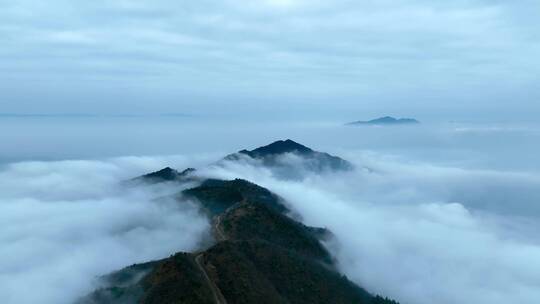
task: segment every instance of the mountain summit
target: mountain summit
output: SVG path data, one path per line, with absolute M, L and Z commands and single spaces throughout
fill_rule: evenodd
M 239 153 L 247 155 L 253 158 L 267 157 L 273 155 L 281 154 L 286 153 L 295 153 L 303 155 L 314 153 L 315 152 L 311 149 L 290 139 L 285 140 L 280 140 L 272 143 L 266 146 L 260 147 L 253 150 L 252 151 L 244 150 L 239 151 Z
M 299 166 L 303 169 L 313 172 L 338 171 L 345 171 L 350 170 L 354 167 L 351 163 L 343 159 L 324 152 L 315 151 L 310 148 L 289 139 L 274 142 L 268 145 L 251 150 L 242 150 L 236 153 L 227 156 L 223 159 L 229 161 L 237 161 L 248 158 L 260 161 L 264 166 L 269 167 L 283 171 L 292 171 L 299 168 L 293 166 Z M 296 156 L 296 161 L 286 158 L 289 156 Z
M 290 139 L 279 140 L 267 145 L 250 150 L 244 149 L 229 155 L 214 164 L 215 165 L 222 165 L 226 162 L 252 161 L 251 165 L 262 165 L 272 170 L 278 176 L 285 178 L 301 178 L 304 173 L 317 173 L 339 171 L 348 171 L 354 168 L 353 164 L 339 157 L 323 152 L 316 151 Z M 196 175 L 196 169 L 192 168 L 188 168 L 181 172 L 170 167 L 164 168 L 126 181 L 127 184 L 136 185 L 141 183 L 150 184 L 154 184 L 164 182 L 177 182 L 181 183 L 190 182 L 200 182 L 204 181 Z

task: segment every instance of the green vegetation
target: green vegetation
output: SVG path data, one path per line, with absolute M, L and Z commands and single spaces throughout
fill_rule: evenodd
M 216 215 L 224 212 L 228 208 L 239 202 L 247 200 L 264 204 L 278 212 L 283 213 L 289 210 L 281 203 L 282 199 L 277 196 L 266 189 L 255 184 L 241 179 L 237 179 L 229 181 L 210 179 L 203 182 L 200 186 L 186 190 L 181 193 L 184 197 L 193 198 L 200 202 L 201 206 L 212 215 Z
M 226 156 L 224 159 L 230 161 L 234 161 L 239 160 L 246 156 L 261 161 L 263 165 L 270 167 L 287 167 L 287 165 L 280 162 L 280 157 L 287 153 L 291 153 L 301 157 L 312 172 L 349 170 L 353 168 L 353 165 L 349 162 L 341 158 L 322 152 L 315 151 L 289 139 L 274 142 L 266 146 L 260 147 L 253 150 L 242 150 L 237 153 Z
M 214 303 L 223 296 L 229 304 L 246 304 L 250 303 L 265 304 L 314 304 L 319 303 L 348 304 L 397 304 L 397 302 L 371 294 L 354 284 L 336 270 L 332 258 L 320 240 L 332 237 L 332 233 L 323 228 L 308 227 L 288 216 L 289 211 L 281 198 L 264 188 L 245 180 L 237 179 L 229 181 L 210 179 L 204 181 L 198 186 L 181 192 L 177 196 L 180 203 L 187 198 L 199 203 L 213 220 L 213 229 L 218 243 L 203 252 L 193 253 L 178 253 L 163 260 L 130 266 L 101 278 L 105 285 L 79 301 L 78 304 L 123 304 L 136 303 L 147 304 Z M 287 139 L 252 151 L 241 151 L 240 153 L 259 158 L 273 157 L 277 154 L 292 151 L 308 158 L 317 158 L 317 164 L 326 166 L 343 168 L 349 165 L 346 161 L 324 153 L 317 152 Z M 168 168 L 134 179 L 152 183 L 194 180 L 191 169 L 181 172 Z
M 162 304 L 166 303 L 175 304 L 213 304 L 214 300 L 210 289 L 207 283 L 195 262 L 192 254 L 182 253 L 178 253 L 162 262 L 147 276 L 142 280 L 141 284 L 145 292 L 140 301 L 141 304 Z
M 221 294 L 229 303 L 240 304 L 256 303 L 261 304 L 308 304 L 325 303 L 346 304 L 350 303 L 365 304 L 398 304 L 391 300 L 370 294 L 350 281 L 336 270 L 330 255 L 320 242 L 319 238 L 332 236 L 326 229 L 308 227 L 285 215 L 288 210 L 280 198 L 266 189 L 242 179 L 227 181 L 210 179 L 205 181 L 199 186 L 182 192 L 181 198 L 189 197 L 200 203 L 214 219 L 214 233 L 220 234 L 219 243 L 201 253 L 178 253 L 164 260 L 131 266 L 102 278 L 106 283 L 106 287 L 98 290 L 81 300 L 78 304 L 120 304 L 137 303 L 146 304 L 215 303 L 215 294 Z
M 328 264 L 332 263 L 330 255 L 311 231 L 309 228 L 280 213 L 275 212 L 264 204 L 245 201 L 236 205 L 221 216 L 222 229 L 229 239 L 238 240 L 251 240 L 256 239 L 263 240 L 269 243 L 274 244 L 311 258 L 316 259 Z

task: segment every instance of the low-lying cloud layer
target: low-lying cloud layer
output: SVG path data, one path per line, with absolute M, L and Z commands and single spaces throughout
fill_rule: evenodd
M 338 260 L 341 269 L 349 278 L 373 292 L 394 298 L 405 304 L 460 303 L 499 304 L 512 302 L 536 304 L 540 298 L 540 242 L 537 237 L 540 215 L 540 177 L 536 163 L 538 128 L 451 124 L 443 126 L 422 125 L 412 128 L 351 128 L 328 126 L 235 127 L 236 138 L 225 137 L 225 128 L 184 128 L 192 137 L 175 137 L 173 133 L 151 133 L 150 139 L 155 150 L 200 148 L 211 150 L 211 156 L 129 157 L 99 160 L 40 162 L 21 162 L 3 165 L 0 171 L 0 244 L 0 302 L 12 304 L 39 303 L 68 303 L 92 289 L 97 276 L 134 263 L 165 257 L 175 252 L 194 250 L 209 233 L 209 224 L 192 205 L 152 199 L 182 190 L 169 185 L 128 189 L 117 186 L 120 181 L 167 166 L 178 168 L 197 167 L 200 175 L 224 178 L 245 178 L 268 188 L 285 198 L 294 210 L 309 225 L 328 227 L 336 236 L 336 240 L 327 244 Z M 228 153 L 270 142 L 273 136 L 288 136 L 317 150 L 331 152 L 353 162 L 359 170 L 332 174 L 315 175 L 298 166 L 298 157 L 285 156 L 284 162 L 296 168 L 295 179 L 283 179 L 284 175 L 245 163 L 205 167 Z M 118 146 L 130 140 L 140 140 L 140 135 L 111 128 L 110 132 L 120 132 Z M 88 142 L 78 152 L 98 153 L 90 149 L 99 143 L 88 136 Z M 59 143 L 67 147 L 73 138 L 59 138 Z M 149 152 L 140 146 L 134 146 L 133 154 Z M 51 157 L 48 148 L 34 153 Z
M 26 162 L 9 165 L 0 172 L 0 241 L 2 249 L 0 253 L 0 302 L 8 304 L 52 303 L 56 304 L 69 303 L 95 288 L 96 277 L 138 262 L 143 262 L 166 257 L 177 251 L 189 251 L 195 249 L 209 232 L 209 224 L 194 206 L 170 201 L 153 201 L 153 199 L 180 190 L 166 185 L 142 189 L 121 187 L 119 182 L 163 163 L 183 163 L 180 159 L 125 158 L 106 161 Z
M 342 270 L 349 278 L 371 291 L 394 298 L 404 303 L 428 304 L 433 303 L 449 304 L 458 303 L 536 303 L 540 297 L 540 246 L 536 234 L 538 230 L 540 176 L 532 174 L 510 173 L 471 170 L 436 166 L 424 163 L 404 164 L 379 155 L 370 154 L 357 157 L 357 167 L 368 165 L 372 171 L 360 170 L 353 172 L 319 176 L 307 175 L 303 181 L 278 180 L 271 171 L 232 163 L 225 168 L 214 168 L 208 173 L 227 178 L 241 176 L 267 187 L 285 198 L 304 219 L 307 224 L 329 228 L 337 237 L 327 245 L 336 255 Z

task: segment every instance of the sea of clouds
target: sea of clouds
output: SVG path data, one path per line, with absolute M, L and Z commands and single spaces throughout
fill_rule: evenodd
M 181 156 L 118 157 L 96 157 L 90 160 L 31 161 L 26 160 L 4 163 L 0 169 L 0 303 L 69 303 L 95 288 L 96 277 L 131 264 L 166 257 L 177 251 L 191 251 L 199 248 L 209 233 L 209 223 L 193 205 L 155 199 L 183 190 L 179 185 L 160 185 L 149 187 L 125 187 L 121 181 L 167 166 L 178 168 L 199 167 L 199 175 L 222 178 L 244 178 L 268 188 L 283 197 L 306 224 L 330 228 L 336 238 L 326 244 L 336 256 L 341 271 L 352 280 L 372 292 L 393 298 L 403 303 L 425 304 L 432 303 L 538 303 L 540 293 L 540 243 L 537 236 L 540 214 L 540 175 L 535 158 L 539 133 L 534 127 L 479 126 L 471 125 L 404 128 L 368 128 L 354 129 L 321 124 L 302 128 L 246 129 L 229 138 L 229 143 L 221 148 L 207 143 L 204 147 L 209 153 L 191 153 L 197 140 L 224 142 L 223 134 L 220 130 L 186 134 L 182 138 L 154 137 L 149 141 L 160 141 L 164 148 L 191 152 Z M 298 159 L 290 155 L 283 159 L 299 171 L 302 178 L 286 179 L 270 170 L 247 163 L 227 163 L 222 166 L 204 166 L 231 152 L 268 143 L 273 139 L 283 139 L 285 134 L 315 149 L 330 152 L 352 161 L 358 169 L 350 172 L 318 174 L 303 172 Z M 132 155 L 148 152 L 133 145 Z
M 182 158 L 133 158 L 129 157 L 99 161 L 22 162 L 7 165 L 0 172 L 0 291 L 0 302 L 8 304 L 45 303 L 57 304 L 70 303 L 96 287 L 97 277 L 132 264 L 163 258 L 177 251 L 188 251 L 198 248 L 201 242 L 209 232 L 209 223 L 193 205 L 164 200 L 154 201 L 155 198 L 170 195 L 180 189 L 166 185 L 151 187 L 126 187 L 122 181 L 168 163 L 182 163 Z
M 540 298 L 540 244 L 535 231 L 538 231 L 540 175 L 440 167 L 427 164 L 405 164 L 374 155 L 359 155 L 355 162 L 357 166 L 369 164 L 371 170 L 357 170 L 353 172 L 318 175 L 306 174 L 303 180 L 278 180 L 272 171 L 230 163 L 226 168 L 212 168 L 212 175 L 224 178 L 242 177 L 263 185 L 286 199 L 294 210 L 302 216 L 306 224 L 329 228 L 335 235 L 335 239 L 327 244 L 338 260 L 341 269 L 350 279 L 371 291 L 396 299 L 403 303 L 505 303 L 512 301 L 519 303 L 536 303 Z

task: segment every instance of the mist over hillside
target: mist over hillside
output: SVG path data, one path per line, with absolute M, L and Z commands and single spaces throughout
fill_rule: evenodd
M 510 301 L 534 304 L 539 297 L 540 245 L 536 233 L 540 216 L 540 176 L 535 163 L 530 163 L 539 148 L 534 140 L 539 134 L 535 126 L 447 125 L 435 130 L 431 128 L 354 130 L 320 124 L 287 129 L 291 137 L 313 148 L 339 156 L 353 163 L 356 169 L 351 171 L 314 173 L 307 170 L 294 155 L 285 155 L 279 161 L 298 173 L 301 178 L 288 179 L 267 168 L 249 162 L 237 161 L 213 165 L 216 160 L 241 149 L 254 149 L 270 135 L 268 127 L 242 131 L 242 140 L 233 138 L 223 147 L 217 147 L 224 141 L 218 131 L 210 136 L 207 130 L 190 129 L 190 139 L 172 136 L 166 131 L 156 140 L 155 155 L 166 155 L 176 148 L 176 156 L 145 156 L 145 147 L 133 145 L 132 156 L 103 158 L 98 150 L 84 150 L 100 144 L 101 136 L 69 152 L 75 155 L 95 153 L 91 160 L 5 162 L 0 173 L 0 221 L 5 228 L 0 234 L 4 246 L 0 258 L 0 298 L 3 303 L 69 303 L 94 289 L 97 277 L 129 265 L 167 257 L 174 252 L 198 250 L 208 244 L 211 224 L 202 216 L 196 205 L 179 205 L 167 200 L 156 203 L 153 199 L 177 192 L 179 186 L 168 183 L 127 190 L 118 187 L 122 181 L 169 166 L 180 170 L 197 166 L 197 177 L 227 179 L 244 178 L 267 188 L 285 199 L 293 213 L 301 217 L 305 224 L 329 229 L 337 237 L 324 244 L 337 260 L 339 268 L 349 279 L 372 292 L 390 297 L 403 303 L 506 303 Z M 58 135 L 58 143 L 67 145 L 72 138 L 65 134 Z M 34 155 L 48 156 L 47 149 L 32 151 Z M 40 292 L 26 293 L 28 284 Z M 124 134 L 123 126 L 111 133 Z M 192 152 L 198 149 L 209 151 L 203 154 Z M 284 129 L 276 128 L 276 134 L 285 133 Z M 507 143 L 524 144 L 513 148 Z
M 537 79 L 540 74 L 540 1 L 455 0 L 451 1 L 403 0 L 252 0 L 144 1 L 0 0 L 0 304 L 481 304 L 540 304 L 540 86 Z
M 28 160 L 100 159 L 114 157 L 150 155 L 203 155 L 213 160 L 248 146 L 257 147 L 281 138 L 292 138 L 306 145 L 316 147 L 325 152 L 345 152 L 355 150 L 372 151 L 389 155 L 404 156 L 411 160 L 432 161 L 443 164 L 456 164 L 484 168 L 517 169 L 521 170 L 540 169 L 540 165 L 536 160 L 535 154 L 539 149 L 535 139 L 540 138 L 540 124 L 516 122 L 464 122 L 428 121 L 422 118 L 423 124 L 406 128 L 380 128 L 376 126 L 363 128 L 351 128 L 343 126 L 343 120 L 309 120 L 261 121 L 215 118 L 210 116 L 194 118 L 98 118 L 76 119 L 72 118 L 32 119 L 0 119 L 0 127 L 5 130 L 17 130 L 17 132 L 0 132 L 0 141 L 13 143 L 4 146 L 0 153 L 0 164 L 12 161 Z

